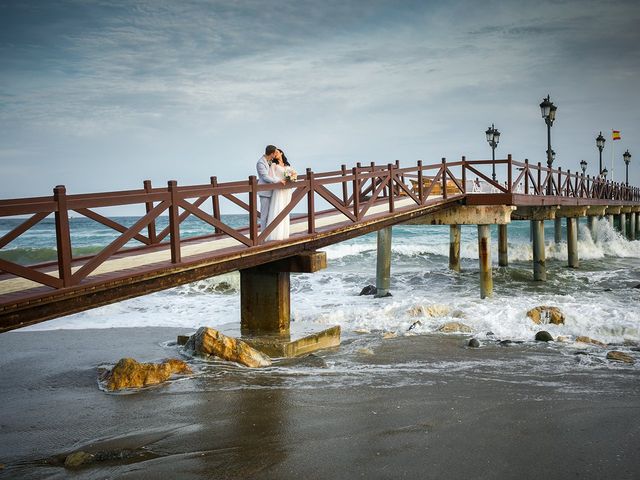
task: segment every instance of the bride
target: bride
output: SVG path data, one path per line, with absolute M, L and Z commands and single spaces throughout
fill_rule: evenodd
M 292 195 L 292 189 L 278 189 L 273 191 L 267 218 L 267 225 L 271 224 L 284 208 L 286 208 L 290 202 Z M 288 180 L 285 177 L 286 168 L 290 166 L 285 155 L 282 150 L 277 149 L 269 171 L 270 175 L 279 179 Z M 284 218 L 267 237 L 265 241 L 276 240 L 283 240 L 289 238 L 290 226 L 290 219 L 288 214 Z

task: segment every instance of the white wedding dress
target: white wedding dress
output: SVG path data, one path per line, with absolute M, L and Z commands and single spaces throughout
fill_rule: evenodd
M 292 189 L 279 189 L 273 190 L 267 220 L 267 226 L 269 226 L 285 207 L 290 203 L 292 195 Z M 283 240 L 289 238 L 290 230 L 290 219 L 288 214 L 283 219 L 267 237 L 265 241 L 278 240 Z M 270 168 L 270 175 L 279 179 L 284 179 L 285 168 L 273 162 Z

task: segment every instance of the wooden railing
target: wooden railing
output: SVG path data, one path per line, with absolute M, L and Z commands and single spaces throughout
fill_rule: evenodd
M 192 215 L 211 227 L 211 232 L 206 238 L 231 237 L 248 249 L 261 246 L 279 223 L 306 199 L 306 213 L 294 218 L 307 223 L 306 235 L 316 235 L 316 220 L 327 212 L 342 213 L 345 222 L 360 223 L 374 205 L 385 205 L 385 213 L 396 213 L 398 201 L 406 200 L 403 210 L 423 207 L 435 198 L 467 195 L 467 176 L 471 174 L 483 179 L 498 195 L 513 194 L 607 200 L 613 202 L 640 202 L 640 189 L 592 177 L 530 164 L 527 160 L 518 163 L 510 157 L 500 160 L 448 161 L 425 165 L 419 160 L 415 166 L 401 168 L 398 161 L 385 165 L 360 165 L 347 170 L 346 164 L 336 171 L 316 173 L 309 169 L 294 182 L 285 185 L 258 185 L 255 175 L 243 181 L 219 183 L 215 176 L 205 185 L 178 186 L 176 181 L 169 181 L 166 188 L 154 188 L 147 179 L 140 190 L 68 195 L 64 186 L 55 186 L 53 196 L 0 201 L 0 217 L 30 216 L 0 239 L 0 250 L 51 214 L 55 217 L 57 262 L 28 266 L 0 259 L 0 271 L 57 289 L 76 286 L 86 281 L 87 277 L 117 253 L 150 250 L 161 246 L 170 248 L 172 265 L 182 263 L 181 223 Z M 69 212 L 75 212 L 119 233 L 117 238 L 95 255 L 74 258 L 72 251 Z M 283 188 L 293 189 L 291 200 L 284 210 L 262 231 L 258 231 L 258 192 Z M 103 207 L 122 207 L 131 205 L 144 206 L 145 214 L 129 227 L 94 211 Z M 247 213 L 249 218 L 248 226 L 234 228 L 222 219 L 221 201 L 229 202 Z M 505 183 L 495 181 L 482 170 L 493 165 L 507 170 Z M 157 219 L 168 212 L 168 226 L 157 232 Z M 321 199 L 329 206 L 328 210 L 317 210 L 316 199 Z M 132 239 L 140 243 L 138 247 L 126 247 Z M 57 276 L 47 273 L 47 267 L 56 268 Z M 202 208 L 211 200 L 211 213 Z M 502 203 L 510 203 L 509 199 L 495 199 Z

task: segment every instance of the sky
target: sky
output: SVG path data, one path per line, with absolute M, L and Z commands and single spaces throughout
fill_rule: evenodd
M 162 187 L 172 178 L 182 185 L 207 183 L 213 174 L 221 181 L 242 180 L 255 173 L 255 163 L 268 143 L 280 146 L 300 173 L 308 167 L 318 172 L 374 161 L 383 164 L 399 159 L 402 166 L 439 162 L 441 158 L 491 159 L 484 131 L 493 123 L 502 135 L 495 156 L 504 159 L 509 152 L 516 160 L 545 161 L 546 127 L 538 105 L 548 93 L 558 108 L 551 135 L 557 166 L 575 171 L 582 158 L 589 163 L 587 173 L 597 174 L 598 153 L 594 140 L 600 130 L 608 138 L 603 155 L 609 169 L 612 158 L 611 129 L 621 130 L 622 139 L 615 142 L 614 179 L 623 180 L 622 152 L 631 151 L 630 182 L 640 186 L 640 1 L 543 0 L 485 1 L 218 0 L 0 0 L 0 198 L 50 195 L 54 186 L 63 183 L 71 194 L 140 188 L 145 178 Z

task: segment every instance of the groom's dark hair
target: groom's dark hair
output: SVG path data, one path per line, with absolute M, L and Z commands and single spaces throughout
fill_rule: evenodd
M 276 146 L 272 145 L 267 145 L 265 149 L 265 155 L 270 155 L 272 154 L 277 150 Z

